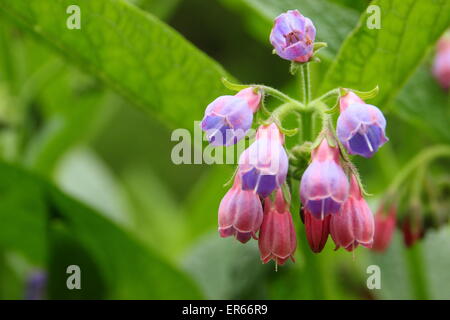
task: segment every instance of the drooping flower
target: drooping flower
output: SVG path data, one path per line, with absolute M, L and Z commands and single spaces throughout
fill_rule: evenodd
M 328 215 L 322 219 L 314 217 L 308 210 L 303 210 L 303 214 L 301 214 L 302 220 L 305 225 L 306 236 L 311 249 L 314 253 L 318 253 L 322 251 L 328 239 L 329 233 L 329 227 L 331 216 L 332 215 Z
M 375 228 L 374 239 L 372 247 L 372 250 L 379 252 L 383 252 L 387 249 L 390 244 L 393 234 L 395 230 L 396 222 L 396 210 L 395 206 L 391 206 L 386 213 L 382 205 L 375 216 Z
M 448 90 L 450 87 L 450 34 L 442 37 L 439 41 L 437 46 L 437 50 L 433 65 L 433 74 L 434 76 L 442 87 L 443 88 Z
M 260 228 L 263 217 L 263 208 L 259 196 L 252 191 L 242 190 L 241 183 L 239 175 L 236 175 L 234 183 L 232 187 L 227 193 L 221 201 L 219 208 L 218 221 L 218 229 L 221 237 L 228 237 L 234 235 L 239 242 L 246 243 L 252 237 L 257 240 L 256 234 Z
M 352 175 L 350 185 L 350 192 L 348 198 L 342 207 L 338 214 L 332 216 L 330 222 L 330 233 L 332 238 L 336 245 L 336 249 L 342 247 L 348 251 L 352 251 L 360 245 L 370 248 L 372 246 L 374 234 L 374 217 L 367 203 L 363 197 L 357 181 L 354 175 Z
M 357 95 L 352 92 L 348 92 L 345 96 L 341 97 L 340 102 L 340 114 L 337 123 L 337 134 L 339 139 L 346 149 L 351 154 L 356 154 L 368 158 L 373 156 L 378 150 L 388 139 L 385 134 L 386 121 L 381 111 L 375 106 L 364 103 Z
M 272 123 L 273 124 L 260 126 L 256 134 L 256 140 L 252 145 L 241 154 L 239 161 L 239 174 L 242 179 L 242 189 L 247 190 L 253 190 L 264 198 L 271 194 L 275 189 L 280 187 L 285 182 L 288 168 L 288 158 L 284 146 L 284 137 L 278 128 L 276 124 Z
M 275 19 L 275 23 L 270 35 L 270 42 L 274 47 L 276 52 L 281 58 L 292 61 L 301 62 L 307 62 L 313 54 L 314 40 L 315 40 L 316 30 L 312 22 L 309 18 L 305 17 L 297 10 L 291 10 L 280 15 Z
M 304 208 L 311 213 L 318 219 L 323 219 L 328 215 L 337 213 L 348 196 L 349 188 L 349 184 L 346 176 L 339 162 L 339 151 L 337 147 L 332 147 L 328 144 L 327 139 L 323 139 L 319 146 L 312 151 L 312 161 L 303 174 L 300 185 L 300 195 Z
M 227 95 L 219 97 L 209 104 L 206 109 L 204 117 L 201 123 L 202 130 L 206 132 L 207 139 L 212 146 L 228 146 L 236 143 L 245 136 L 253 121 L 253 113 L 257 111 L 261 98 L 261 93 L 255 92 L 254 88 L 250 87 L 240 91 L 234 96 Z
M 283 265 L 287 259 L 291 258 L 294 261 L 293 255 L 296 249 L 297 242 L 296 239 L 296 235 L 292 217 L 288 205 L 285 200 L 282 192 L 280 187 L 276 192 L 275 203 L 268 196 L 265 200 L 264 205 L 264 216 L 259 235 L 259 246 L 261 259 L 264 264 L 271 260 L 275 261 L 277 265 Z
M 423 238 L 425 233 L 424 231 L 423 224 L 421 217 L 413 215 L 411 216 L 407 216 L 404 220 L 402 224 L 403 239 L 406 247 L 410 247 L 414 245 L 417 241 Z

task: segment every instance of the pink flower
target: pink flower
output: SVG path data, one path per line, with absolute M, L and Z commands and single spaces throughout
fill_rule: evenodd
M 404 219 L 402 226 L 403 237 L 404 243 L 406 247 L 410 247 L 414 245 L 417 241 L 423 238 L 425 233 L 424 230 L 422 221 L 420 217 L 410 216 L 409 216 Z
M 314 43 L 316 32 L 315 28 L 311 20 L 305 17 L 297 10 L 291 10 L 280 15 L 275 19 L 275 23 L 270 35 L 270 42 L 274 47 L 277 54 L 284 59 L 299 62 L 307 62 L 313 54 Z
M 338 214 L 332 216 L 330 222 L 330 234 L 336 245 L 336 249 L 342 247 L 349 251 L 353 251 L 358 245 L 361 245 L 369 248 L 372 246 L 374 234 L 374 218 L 371 211 L 363 197 L 356 178 L 352 175 L 350 185 L 350 191 L 349 196 Z
M 348 92 L 346 95 L 340 98 L 340 114 L 338 118 L 336 131 L 339 139 L 343 145 L 350 154 L 356 154 L 368 158 L 373 156 L 378 150 L 388 139 L 385 134 L 386 121 L 381 111 L 377 107 L 365 103 L 354 92 Z
M 296 239 L 296 235 L 292 217 L 288 205 L 285 201 L 281 189 L 277 189 L 276 194 L 275 203 L 272 203 L 270 197 L 266 197 L 264 204 L 264 216 L 259 236 L 259 246 L 261 259 L 265 264 L 271 260 L 275 261 L 277 265 L 283 265 L 287 259 L 291 258 L 294 261 L 293 255 L 296 249 L 297 242 Z
M 442 87 L 443 88 L 448 90 L 450 87 L 450 36 L 449 35 L 442 37 L 438 43 L 436 55 L 434 60 L 433 69 L 433 74 L 434 76 Z
M 204 117 L 201 123 L 202 130 L 206 132 L 207 139 L 212 146 L 228 146 L 236 143 L 244 137 L 247 132 L 251 127 L 253 120 L 253 115 L 258 109 L 261 98 L 261 93 L 255 91 L 251 87 L 240 91 L 234 96 L 227 95 L 219 97 L 209 104 L 206 109 Z
M 314 253 L 318 253 L 322 251 L 328 239 L 329 233 L 329 227 L 331 215 L 327 215 L 323 220 L 319 218 L 314 217 L 308 210 L 304 210 L 302 220 L 305 225 L 306 236 L 311 249 Z
M 219 207 L 218 221 L 219 227 L 218 229 L 221 237 L 228 237 L 234 235 L 239 242 L 246 243 L 252 237 L 257 240 L 256 234 L 261 225 L 263 217 L 263 211 L 261 202 L 259 196 L 252 191 L 242 190 L 239 176 L 237 174 L 232 188 L 227 193 L 222 200 Z
M 375 216 L 375 228 L 374 239 L 372 247 L 372 250 L 379 252 L 383 252 L 387 249 L 390 244 L 393 235 L 395 230 L 396 222 L 396 210 L 395 206 L 391 206 L 388 212 L 385 212 L 382 206 Z
M 339 162 L 339 150 L 335 147 L 329 146 L 328 141 L 324 138 L 320 145 L 312 151 L 312 161 L 302 176 L 300 187 L 300 195 L 304 208 L 311 213 L 317 218 L 322 219 L 329 214 L 336 214 L 340 209 L 345 200 L 347 199 L 349 190 L 349 184 L 346 176 Z
M 247 190 L 253 190 L 264 198 L 271 194 L 275 189 L 280 187 L 285 182 L 288 169 L 288 157 L 284 148 L 284 137 L 276 125 L 272 123 L 273 124 L 260 126 L 257 132 L 255 142 L 241 154 L 239 161 L 239 174 L 242 180 L 242 189 Z

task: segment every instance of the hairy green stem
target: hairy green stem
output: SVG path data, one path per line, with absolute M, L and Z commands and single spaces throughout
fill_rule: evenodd
M 450 157 L 450 146 L 444 145 L 437 145 L 428 148 L 424 150 L 420 153 L 414 158 L 400 171 L 392 182 L 388 189 L 388 194 L 390 195 L 394 194 L 398 190 L 401 185 L 418 167 L 423 166 L 427 166 L 429 162 L 436 158 L 441 157 Z

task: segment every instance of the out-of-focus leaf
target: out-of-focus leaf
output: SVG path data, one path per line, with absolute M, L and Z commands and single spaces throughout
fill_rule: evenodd
M 184 268 L 196 279 L 208 299 L 243 299 L 248 295 L 254 299 L 261 299 L 265 297 L 265 294 L 258 285 L 262 285 L 264 273 L 268 272 L 273 270 L 270 265 L 260 265 L 257 243 L 252 241 L 244 245 L 231 238 L 221 239 L 215 234 L 209 234 L 202 238 L 183 259 Z M 253 290 L 256 286 L 257 290 Z
M 425 276 L 427 280 L 429 296 L 430 299 L 450 299 L 450 288 L 448 284 L 450 283 L 450 274 L 448 271 L 450 267 L 450 229 L 446 226 L 439 230 L 435 231 L 429 231 L 426 235 L 423 245 L 423 253 L 425 265 Z
M 352 9 L 341 6 L 326 0 L 226 0 L 222 0 L 224 3 L 242 14 L 250 25 L 256 30 L 262 40 L 269 43 L 269 36 L 273 23 L 274 18 L 283 12 L 290 10 L 297 9 L 304 15 L 311 19 L 316 27 L 318 40 L 328 42 L 328 48 L 320 52 L 327 56 L 334 56 L 337 52 L 342 42 L 355 25 L 358 19 L 358 12 Z
M 420 68 L 408 82 L 398 97 L 393 105 L 393 111 L 399 115 L 403 119 L 420 129 L 424 133 L 439 141 L 450 141 L 450 100 L 449 96 L 436 82 L 427 68 L 427 64 Z
M 55 176 L 56 182 L 62 191 L 95 209 L 117 223 L 126 226 L 131 225 L 131 219 L 126 200 L 124 196 L 124 191 L 118 180 L 105 164 L 93 151 L 86 148 L 77 148 L 67 153 L 62 159 L 56 169 Z
M 0 167 L 0 191 L 2 199 L 0 203 L 0 246 L 8 250 L 16 250 L 38 265 L 43 266 L 47 260 L 47 241 L 51 241 L 47 234 L 49 224 L 61 224 L 83 249 L 84 256 L 89 256 L 102 275 L 108 294 L 105 298 L 144 299 L 156 299 L 173 298 L 196 299 L 201 297 L 197 288 L 187 276 L 166 262 L 156 254 L 147 248 L 125 231 L 93 210 L 70 198 L 49 184 L 21 169 L 2 163 Z M 164 286 L 157 285 L 160 281 L 164 281 Z
M 172 29 L 152 16 L 123 1 L 101 0 L 94 1 L 86 0 L 67 1 L 63 0 L 44 2 L 37 0 L 18 0 L 0 2 L 0 9 L 28 30 L 35 33 L 81 67 L 97 76 L 111 87 L 164 122 L 174 126 L 192 128 L 194 120 L 198 119 L 204 108 L 214 97 L 226 92 L 219 79 L 227 74 L 218 64 L 198 50 Z M 66 21 L 69 15 L 65 13 L 68 5 L 78 5 L 81 10 L 81 30 L 71 30 L 66 27 Z
M 161 19 L 167 19 L 179 4 L 180 0 L 163 0 L 165 1 L 157 0 L 127 0 L 130 2 L 144 10 L 151 12 L 154 15 Z
M 370 255 L 370 260 L 372 264 L 380 267 L 381 275 L 381 290 L 373 290 L 378 297 L 384 299 L 412 299 L 412 291 L 410 279 L 404 253 L 404 246 L 399 232 L 395 232 L 391 245 L 386 252 L 381 254 L 372 252 Z
M 393 100 L 408 78 L 423 59 L 429 48 L 448 27 L 450 23 L 450 2 L 445 0 L 428 1 L 424 0 L 375 0 L 372 4 L 381 7 L 381 29 L 369 29 L 367 25 L 368 18 L 375 13 L 363 13 L 357 27 L 345 41 L 338 54 L 337 58 L 329 69 L 322 86 L 322 92 L 339 86 L 361 90 L 370 90 L 379 84 L 380 94 L 370 102 L 382 106 Z

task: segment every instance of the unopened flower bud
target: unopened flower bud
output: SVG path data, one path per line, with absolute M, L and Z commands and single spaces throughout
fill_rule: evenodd
M 374 218 L 371 211 L 361 193 L 361 191 L 355 176 L 351 176 L 350 191 L 349 196 L 338 214 L 332 216 L 330 222 L 330 233 L 332 238 L 336 245 L 336 249 L 342 247 L 348 251 L 352 251 L 359 245 L 361 245 L 369 248 L 372 246 L 374 234 Z
M 218 229 L 221 237 L 228 237 L 234 235 L 239 242 L 246 243 L 252 237 L 257 240 L 256 234 L 261 225 L 263 217 L 263 211 L 261 202 L 259 196 L 252 191 L 242 190 L 239 176 L 237 174 L 232 188 L 227 193 L 221 201 L 219 208 L 218 222 L 219 226 Z
M 274 47 L 276 52 L 281 58 L 292 61 L 301 62 L 307 62 L 311 57 L 313 55 L 314 43 L 316 32 L 315 28 L 311 20 L 305 17 L 296 10 L 291 10 L 280 15 L 275 19 L 275 23 L 270 35 L 270 42 Z
M 280 187 L 276 192 L 275 203 L 268 196 L 265 200 L 264 205 L 264 216 L 259 235 L 259 248 L 262 262 L 266 263 L 271 260 L 275 261 L 277 265 L 283 265 L 287 259 L 291 258 L 294 262 L 293 256 L 297 245 L 295 229 L 293 223 L 292 215 L 289 211 L 289 207 L 284 198 Z
M 318 253 L 322 251 L 328 239 L 329 233 L 329 227 L 331 215 L 326 216 L 324 219 L 317 218 L 313 215 L 307 210 L 303 210 L 303 217 L 302 219 L 305 225 L 306 236 L 311 249 L 314 253 Z
M 404 218 L 402 225 L 403 239 L 406 247 L 410 247 L 414 245 L 417 241 L 423 238 L 424 234 L 423 222 L 419 216 L 412 215 Z
M 340 102 L 340 106 L 341 112 L 338 119 L 336 128 L 338 137 L 341 142 L 350 154 L 356 154 L 368 158 L 373 156 L 378 150 L 388 139 L 385 134 L 386 121 L 381 111 L 375 106 L 364 103 L 357 95 L 352 92 L 348 92 L 345 96 L 341 97 Z
M 275 189 L 280 187 L 285 182 L 288 168 L 288 158 L 284 146 L 284 136 L 273 122 L 272 124 L 260 126 L 257 132 L 255 142 L 241 154 L 239 161 L 239 174 L 242 180 L 242 189 L 247 190 L 253 190 L 264 198 L 271 194 Z
M 328 144 L 327 139 L 323 139 L 319 146 L 312 151 L 312 161 L 302 176 L 300 187 L 300 196 L 304 207 L 317 218 L 323 219 L 329 214 L 336 214 L 340 209 L 342 205 L 348 196 L 349 188 L 348 180 L 339 162 L 339 151 L 336 147 L 332 147 Z
M 382 206 L 375 216 L 375 228 L 374 239 L 372 247 L 372 250 L 379 252 L 383 252 L 389 247 L 393 234 L 395 230 L 396 222 L 396 206 L 391 206 L 387 213 Z
M 440 39 L 437 46 L 437 50 L 433 66 L 433 74 L 439 83 L 443 88 L 448 90 L 450 87 L 450 35 L 446 35 Z

